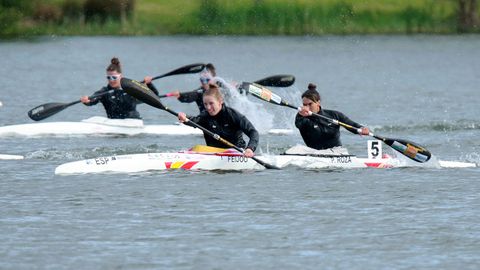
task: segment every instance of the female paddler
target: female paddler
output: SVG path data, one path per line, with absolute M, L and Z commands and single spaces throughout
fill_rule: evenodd
M 240 113 L 224 104 L 223 97 L 217 85 L 215 84 L 210 84 L 208 88 L 203 94 L 203 104 L 205 107 L 205 111 L 200 113 L 198 116 L 189 118 L 192 121 L 207 129 L 239 147 L 245 149 L 244 154 L 247 157 L 253 157 L 254 153 L 259 141 L 259 133 L 248 119 Z M 208 146 L 224 148 L 227 147 L 223 143 L 205 134 L 203 135 Z M 178 115 L 179 121 L 184 122 L 187 120 L 186 114 L 181 111 Z M 243 139 L 243 134 L 249 137 L 248 145 Z M 184 123 L 188 125 L 188 122 Z
M 206 111 L 203 103 L 203 94 L 211 85 L 215 84 L 221 89 L 223 94 L 228 98 L 230 94 L 229 90 L 237 88 L 227 83 L 223 78 L 216 76 L 216 68 L 212 63 L 208 63 L 205 67 L 205 69 L 200 75 L 200 80 L 201 86 L 196 90 L 182 93 L 178 90 L 172 92 L 175 97 L 182 103 L 190 103 L 195 102 L 200 112 Z
M 136 105 L 140 102 L 122 90 L 120 82 L 122 77 L 122 71 L 119 59 L 114 57 L 106 69 L 106 77 L 109 84 L 93 94 L 96 95 L 110 91 L 110 92 L 90 100 L 88 96 L 81 97 L 81 102 L 88 106 L 96 105 L 100 101 L 103 105 L 109 119 L 117 119 L 134 118 L 139 119 L 141 118 L 139 113 L 136 109 Z M 152 83 L 152 77 L 146 76 L 144 80 L 146 84 L 154 93 L 158 95 L 158 91 Z
M 349 119 L 349 118 L 339 111 L 323 109 L 321 105 L 321 100 L 320 95 L 316 89 L 316 85 L 310 83 L 307 90 L 302 94 L 302 97 L 303 106 L 296 116 L 295 123 L 304 141 L 307 146 L 318 150 L 336 147 L 341 145 L 339 125 L 334 124 L 327 120 L 311 114 L 310 112 L 326 116 L 326 117 L 340 121 L 361 130 L 360 135 L 369 135 L 369 129 Z M 359 134 L 354 130 L 349 130 L 351 133 Z

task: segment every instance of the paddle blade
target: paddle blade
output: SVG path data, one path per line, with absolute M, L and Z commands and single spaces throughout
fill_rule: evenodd
M 130 95 L 143 102 L 149 105 L 160 109 L 165 110 L 165 106 L 161 102 L 158 96 L 144 84 L 137 81 L 126 78 L 121 78 L 121 85 L 122 89 L 126 91 Z
M 255 81 L 255 83 L 263 86 L 278 87 L 288 87 L 294 84 L 296 78 L 292 75 L 276 75 L 268 77 Z
M 244 89 L 250 94 L 262 100 L 275 104 L 292 108 L 296 109 L 298 108 L 294 106 L 285 101 L 279 96 L 274 93 L 268 89 L 262 86 L 255 83 L 251 83 L 245 82 L 242 84 L 242 88 Z
M 407 157 L 417 162 L 423 163 L 428 161 L 431 157 L 431 153 L 423 147 L 417 144 L 407 140 L 396 139 L 382 138 L 378 138 L 376 135 L 375 138 L 380 139 L 386 144 L 390 146 L 397 151 L 401 153 Z
M 172 71 L 159 76 L 154 77 L 153 80 L 158 79 L 164 77 L 175 75 L 184 74 L 188 74 L 201 72 L 205 67 L 205 64 L 201 63 L 195 63 L 197 64 L 192 64 L 181 67 Z
M 78 100 L 78 102 L 70 103 L 48 103 L 40 105 L 28 111 L 28 115 L 31 119 L 35 121 L 39 121 L 49 117 L 61 111 L 70 106 L 79 102 Z
M 242 84 L 242 88 L 246 90 L 250 94 L 260 99 L 274 104 L 281 105 L 282 101 L 281 97 L 275 94 L 266 88 L 259 85 L 255 83 L 243 82 Z
M 270 169 L 281 170 L 281 168 L 272 164 L 267 163 L 255 157 L 252 157 L 252 159 L 267 169 Z

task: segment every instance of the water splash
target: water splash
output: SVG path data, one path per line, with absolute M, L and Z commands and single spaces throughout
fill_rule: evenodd
M 273 128 L 274 119 L 274 115 L 265 109 L 262 104 L 253 102 L 244 94 L 240 93 L 238 89 L 234 86 L 230 84 L 226 84 L 225 90 L 225 103 L 229 106 L 235 109 L 244 115 L 248 119 L 249 119 L 258 131 L 260 133 L 265 134 L 269 130 Z
M 480 153 L 474 152 L 470 153 L 469 153 L 462 155 L 460 159 L 463 160 L 467 161 L 465 162 L 470 162 L 474 163 L 478 166 L 480 166 Z

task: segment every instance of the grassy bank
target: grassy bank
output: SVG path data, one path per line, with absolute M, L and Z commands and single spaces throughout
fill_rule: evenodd
M 10 25 L 8 31 L 3 30 L 1 36 L 62 35 L 161 35 L 174 34 L 213 35 L 312 35 L 335 34 L 394 34 L 417 33 L 457 33 L 456 16 L 457 2 L 452 0 L 299 0 L 295 1 L 289 0 L 196 0 L 136 0 L 133 16 L 126 21 L 108 20 L 104 23 L 85 23 L 81 16 L 51 20 L 35 20 L 27 15 L 3 10 L 0 16 L 0 23 Z M 60 8 L 64 0 L 43 0 L 45 4 Z M 21 17 L 13 27 L 11 21 Z
M 315 1 L 293 1 L 283 0 L 254 2 L 256 1 L 236 1 L 230 2 L 217 0 L 217 5 L 203 5 L 194 10 L 193 15 L 183 22 L 181 31 L 197 34 L 235 34 L 260 35 L 266 34 L 283 35 L 307 35 L 340 34 L 400 33 L 451 33 L 456 31 L 455 18 L 455 5 L 454 1 L 412 0 L 397 1 L 393 0 L 374 1 L 370 0 L 351 0 L 335 1 L 331 0 Z

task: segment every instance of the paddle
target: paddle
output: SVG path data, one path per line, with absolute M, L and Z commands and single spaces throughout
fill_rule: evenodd
M 423 147 L 411 141 L 400 139 L 392 139 L 376 135 L 371 132 L 368 135 L 382 141 L 397 151 L 409 158 L 417 162 L 423 163 L 428 161 L 431 157 L 431 153 Z M 268 89 L 257 84 L 249 83 L 244 83 L 243 86 L 249 93 L 262 100 L 275 104 L 288 107 L 297 110 L 301 109 L 301 107 L 294 106 L 285 101 L 279 96 L 272 92 Z M 352 126 L 334 119 L 315 113 L 311 112 L 312 115 L 325 119 L 334 124 L 339 125 L 351 131 L 358 133 L 361 130 Z
M 38 106 L 28 111 L 28 115 L 31 119 L 35 121 L 39 121 L 49 117 L 71 106 L 81 102 L 80 100 L 78 100 L 68 103 L 46 103 Z M 154 80 L 165 77 L 175 75 L 184 74 L 197 73 L 204 69 L 205 65 L 201 63 L 197 63 L 184 66 L 164 74 L 151 78 Z M 97 98 L 107 94 L 112 90 L 90 96 L 89 99 Z
M 274 75 L 256 81 L 254 82 L 260 85 L 266 86 L 277 87 L 288 87 L 294 84 L 296 78 L 292 75 Z M 175 96 L 174 92 L 170 92 L 170 93 L 159 95 L 160 98 Z M 189 91 L 188 93 L 201 90 L 202 88 L 200 87 L 192 91 Z M 180 95 L 187 93 L 188 92 L 181 92 Z
M 160 98 L 156 95 L 147 87 L 143 84 L 134 80 L 123 78 L 122 77 L 121 82 L 122 88 L 130 95 L 147 104 L 156 108 L 167 111 L 173 115 L 178 116 L 178 113 L 165 106 L 161 103 Z M 221 137 L 217 134 L 212 132 L 205 128 L 192 121 L 187 118 L 187 122 L 191 125 L 201 130 L 209 136 L 242 153 L 244 153 L 244 149 L 237 146 Z M 250 157 L 255 161 L 267 169 L 280 169 L 279 167 L 266 163 L 255 157 Z
M 279 87 L 288 87 L 294 84 L 296 78 L 292 75 L 274 75 L 255 81 L 254 83 L 264 86 Z
M 192 64 L 184 66 L 169 72 L 162 75 L 157 76 L 152 78 L 152 80 L 154 80 L 165 77 L 174 75 L 185 74 L 197 73 L 202 71 L 205 67 L 205 64 L 201 63 L 195 63 L 197 64 Z
M 35 121 L 39 121 L 49 117 L 71 106 L 81 102 L 81 100 L 77 100 L 69 103 L 48 103 L 40 105 L 28 111 L 28 115 L 31 119 Z M 98 97 L 105 95 L 114 91 L 115 90 L 110 90 L 90 96 L 89 95 L 89 99 L 97 98 Z

